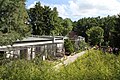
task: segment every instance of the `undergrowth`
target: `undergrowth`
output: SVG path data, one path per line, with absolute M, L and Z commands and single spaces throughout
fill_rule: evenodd
M 0 79 L 3 80 L 119 80 L 120 78 L 120 55 L 117 55 L 117 56 L 113 54 L 105 53 L 102 52 L 97 50 L 91 50 L 87 52 L 87 53 L 80 57 L 74 62 L 66 66 L 61 67 L 59 70 L 60 71 L 55 71 L 52 64 L 47 61 L 41 61 L 37 60 L 31 61 L 22 60 L 14 61 L 4 65 L 0 66 Z

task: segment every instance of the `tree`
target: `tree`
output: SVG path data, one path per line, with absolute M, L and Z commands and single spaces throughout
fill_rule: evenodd
M 0 0 L 0 8 L 1 10 L 2 6 L 5 1 L 6 0 L 2 0 L 1 2 Z
M 35 35 L 41 35 L 45 33 L 43 30 L 44 25 L 43 20 L 44 22 L 43 16 L 43 12 L 44 10 L 39 1 L 38 4 L 37 2 L 34 8 L 30 8 L 28 11 L 28 12 L 30 19 L 30 23 L 32 27 L 32 34 Z
M 66 39 L 64 44 L 65 48 L 65 52 L 68 52 L 70 54 L 74 52 L 74 44 L 70 41 L 72 40 Z
M 111 34 L 112 35 L 112 39 L 113 47 L 117 47 L 120 48 L 120 14 L 118 14 L 115 20 L 116 21 L 114 29 Z
M 28 21 L 28 16 L 27 12 L 25 8 L 25 0 L 5 0 L 4 2 L 0 1 L 1 5 L 0 3 L 0 45 L 4 45 L 11 44 L 18 39 L 22 39 L 21 38 L 26 36 L 30 34 L 30 29 L 28 23 L 27 25 Z
M 63 25 L 62 26 L 63 20 L 60 16 L 59 18 L 58 15 L 57 8 L 55 6 L 52 11 L 52 17 L 51 15 L 52 18 L 51 23 L 53 27 L 53 28 L 50 33 L 52 34 L 50 35 L 62 35 Z
M 86 35 L 87 34 L 89 39 L 88 39 L 91 45 L 96 45 L 99 44 L 100 46 L 103 41 L 103 37 L 104 31 L 101 27 L 93 27 L 89 29 L 86 31 Z
M 91 28 L 93 26 L 98 26 L 98 22 L 100 18 L 100 17 L 93 18 L 92 16 L 92 18 L 88 17 L 89 18 L 84 18 L 80 19 L 76 22 L 72 23 L 74 24 L 74 28 L 73 28 L 75 32 L 77 32 L 78 35 L 85 37 L 85 41 L 87 42 L 88 41 L 88 37 L 86 33 L 87 29 Z
M 101 18 L 99 25 L 100 23 L 100 27 L 102 27 L 104 31 L 104 45 L 108 46 L 106 45 L 108 45 L 112 46 L 113 44 L 113 38 L 112 33 L 116 30 L 114 29 L 115 27 L 116 19 L 115 21 L 116 17 L 114 16 L 110 16 L 108 15 L 107 17 Z
M 61 24 L 60 20 L 61 20 L 58 16 L 57 8 L 55 6 L 52 10 L 49 6 L 41 6 L 40 2 L 36 3 L 36 4 L 34 8 L 30 8 L 28 11 L 30 18 L 30 22 L 32 26 L 32 31 L 33 29 L 32 34 L 35 35 L 61 35 Z
M 67 18 L 63 20 L 63 24 L 62 24 L 64 29 L 63 30 L 62 35 L 64 35 L 64 36 L 68 34 L 73 28 L 73 25 L 71 19 Z

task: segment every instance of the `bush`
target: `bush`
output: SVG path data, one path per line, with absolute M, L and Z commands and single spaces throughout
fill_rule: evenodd
M 41 61 L 38 59 L 36 59 L 32 61 L 20 60 L 8 63 L 8 64 L 0 66 L 0 80 L 120 80 L 120 55 L 117 56 L 113 54 L 106 54 L 101 51 L 93 50 L 88 50 L 88 52 L 79 58 L 74 62 L 66 66 L 62 66 L 58 71 L 54 70 L 53 66 L 54 65 L 47 61 Z
M 70 41 L 72 40 L 66 39 L 64 43 L 65 51 L 66 52 L 70 53 L 70 54 L 74 52 L 74 44 Z
M 43 61 L 42 62 L 38 60 L 34 60 L 32 63 L 32 61 L 18 60 L 19 61 L 15 61 L 7 64 L 3 66 L 0 66 L 0 79 L 7 80 L 48 80 L 52 78 L 51 76 L 52 74 L 51 64 L 47 63 L 49 62 Z
M 117 56 L 113 54 L 105 54 L 100 51 L 94 50 L 95 51 L 90 51 L 86 53 L 88 54 L 85 54 L 78 59 L 73 63 L 69 65 L 68 65 L 61 69 L 61 73 L 62 75 L 60 76 L 67 80 L 119 80 L 120 78 L 120 55 L 118 56 Z
M 84 41 L 80 41 L 79 44 L 79 50 L 84 50 L 89 47 L 87 43 Z

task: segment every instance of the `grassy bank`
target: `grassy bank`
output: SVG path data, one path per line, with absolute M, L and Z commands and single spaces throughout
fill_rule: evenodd
M 120 57 L 119 55 L 117 56 L 113 54 L 110 54 L 106 53 L 108 54 L 103 53 L 100 51 L 93 50 L 91 51 L 90 51 L 86 54 L 85 54 L 78 59 L 73 63 L 63 68 L 62 68 L 60 73 L 63 73 L 63 77 L 67 79 L 68 80 L 99 80 L 97 79 L 102 80 L 115 80 L 113 79 L 117 80 L 115 79 L 119 80 L 120 76 Z
M 23 60 L 15 61 L 5 65 L 1 66 L 0 67 L 0 79 L 9 80 L 119 80 L 120 78 L 120 55 L 117 56 L 113 54 L 108 54 L 103 53 L 100 51 L 94 50 L 92 50 L 85 54 L 79 58 L 73 63 L 72 63 L 69 65 L 61 67 L 59 71 L 55 71 L 53 68 L 53 64 L 50 63 L 46 61 L 42 62 L 38 60 L 32 61 L 27 61 Z

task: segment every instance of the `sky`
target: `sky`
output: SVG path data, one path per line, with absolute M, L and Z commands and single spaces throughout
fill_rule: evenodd
M 27 0 L 26 4 L 26 8 L 28 9 L 34 7 L 34 6 L 36 3 L 36 2 L 40 1 L 40 2 L 44 7 L 44 5 L 49 6 L 52 8 L 55 7 L 57 7 L 57 11 L 59 12 L 59 16 L 63 18 L 63 19 L 68 18 L 69 18 L 74 21 L 76 21 L 80 19 L 80 18 L 87 17 L 95 17 L 99 16 L 104 17 L 108 15 L 116 15 L 120 13 L 120 0 Z

